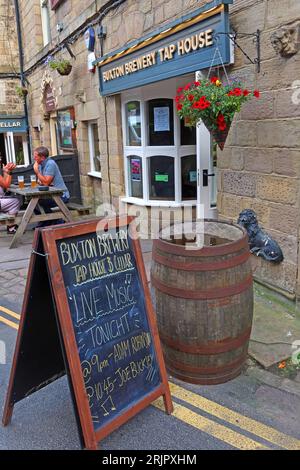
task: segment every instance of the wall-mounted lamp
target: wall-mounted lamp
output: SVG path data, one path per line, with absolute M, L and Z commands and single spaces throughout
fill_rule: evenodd
M 96 29 L 96 33 L 98 38 L 99 38 L 100 42 L 100 56 L 104 55 L 103 54 L 103 47 L 104 39 L 106 38 L 107 34 L 107 27 L 101 24 L 99 24 Z
M 62 22 L 60 22 L 56 24 L 56 29 L 58 33 L 62 32 L 64 28 L 64 26 Z
M 100 39 L 104 39 L 106 37 L 107 33 L 107 27 L 104 25 L 98 25 L 96 29 L 96 33 L 98 38 Z

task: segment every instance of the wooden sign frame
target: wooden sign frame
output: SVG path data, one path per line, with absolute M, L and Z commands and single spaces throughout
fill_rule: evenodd
M 34 246 L 41 248 L 40 232 L 42 237 L 43 255 L 47 266 L 49 283 L 53 298 L 52 311 L 56 318 L 57 332 L 61 345 L 61 351 L 69 381 L 82 446 L 88 449 L 94 450 L 98 448 L 98 442 L 113 431 L 126 422 L 160 396 L 163 396 L 165 408 L 168 414 L 172 414 L 173 408 L 162 351 L 160 343 L 155 314 L 153 308 L 140 246 L 132 217 L 123 216 L 112 219 L 96 219 L 85 222 L 71 223 L 45 229 L 41 231 L 36 231 L 34 242 Z M 57 241 L 99 231 L 99 222 L 105 231 L 130 226 L 131 238 L 137 269 L 144 294 L 145 302 L 145 311 L 148 322 L 161 380 L 158 386 L 129 407 L 125 411 L 95 431 L 93 424 L 90 408 L 83 377 L 78 349 L 62 271 L 57 248 Z M 22 314 L 13 364 L 3 417 L 3 425 L 8 424 L 11 418 L 14 403 L 22 398 L 22 393 L 14 400 L 15 385 L 18 380 L 18 362 L 22 353 L 22 338 L 25 332 L 24 328 L 28 314 L 28 303 L 34 292 L 31 286 L 37 254 L 33 254 L 31 260 L 23 305 Z

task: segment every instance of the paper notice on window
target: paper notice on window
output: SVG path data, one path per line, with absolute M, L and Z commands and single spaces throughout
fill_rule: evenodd
M 170 131 L 170 124 L 169 107 L 155 107 L 154 110 L 154 132 Z

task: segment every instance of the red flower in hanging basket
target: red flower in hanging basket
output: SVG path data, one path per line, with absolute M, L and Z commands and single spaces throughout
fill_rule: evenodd
M 260 95 L 258 90 L 250 91 L 242 87 L 240 83 L 235 83 L 232 85 L 223 85 L 218 77 L 213 77 L 210 79 L 204 79 L 200 82 L 188 83 L 185 87 L 177 89 L 177 93 L 183 93 L 179 96 L 175 97 L 177 112 L 179 116 L 189 122 L 189 125 L 195 127 L 201 120 L 211 133 L 216 141 L 221 150 L 224 148 L 225 142 L 235 113 L 240 111 L 242 104 L 250 99 L 254 96 L 258 98 Z

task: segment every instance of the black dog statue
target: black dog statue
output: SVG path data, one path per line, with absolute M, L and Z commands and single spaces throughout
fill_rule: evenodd
M 262 256 L 265 260 L 277 263 L 281 262 L 284 259 L 282 251 L 277 242 L 274 240 L 259 227 L 257 219 L 256 214 L 253 210 L 249 209 L 244 209 L 239 215 L 237 223 L 246 229 L 248 234 L 250 251 L 258 256 Z

